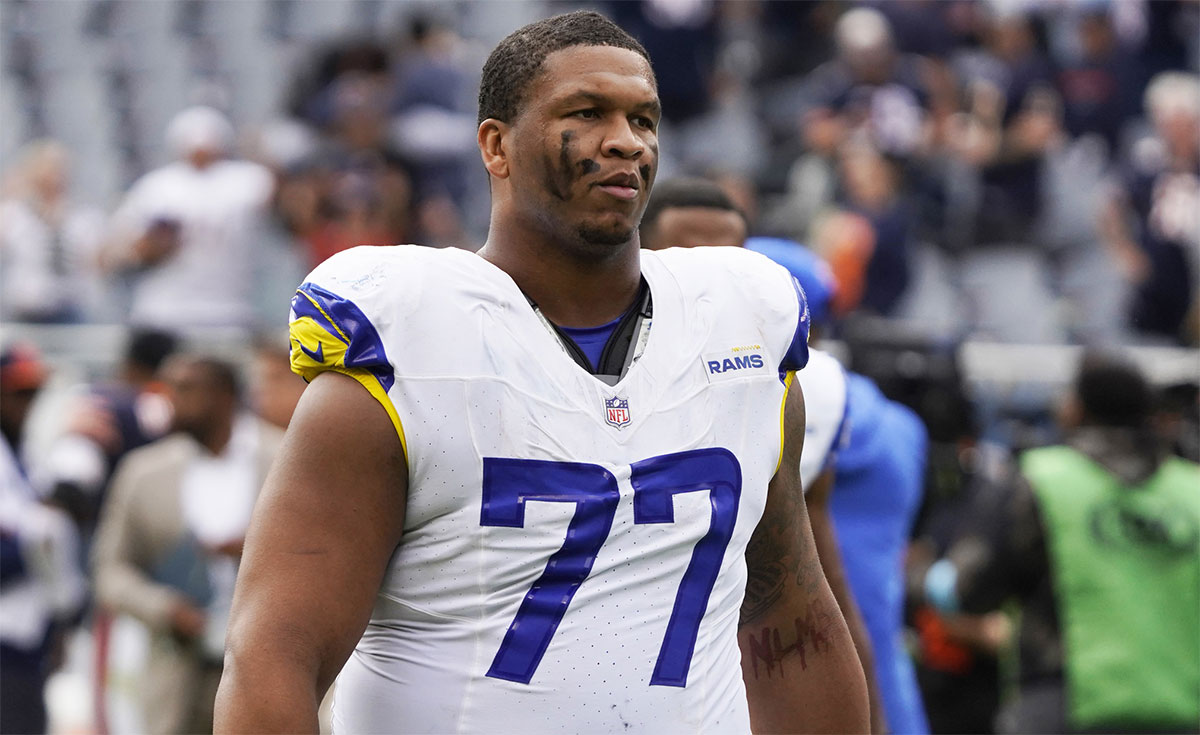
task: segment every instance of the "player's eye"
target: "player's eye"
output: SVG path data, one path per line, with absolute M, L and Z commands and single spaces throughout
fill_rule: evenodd
M 599 119 L 600 115 L 597 109 L 591 108 L 585 108 L 587 109 L 578 110 L 572 113 L 571 116 L 589 120 Z
M 654 120 L 645 116 L 635 116 L 632 121 L 641 128 L 647 130 L 652 131 L 656 129 L 656 125 Z

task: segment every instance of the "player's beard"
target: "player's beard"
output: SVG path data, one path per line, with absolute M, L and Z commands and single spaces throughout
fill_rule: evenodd
M 604 227 L 589 223 L 581 223 L 577 229 L 578 236 L 585 244 L 609 248 L 627 243 L 633 238 L 634 229 L 616 226 Z
M 598 256 L 610 255 L 636 239 L 637 228 L 640 223 L 644 207 L 639 207 L 630 217 L 618 211 L 610 210 L 590 213 L 576 220 L 574 228 L 578 240 L 587 248 L 592 250 Z
M 624 246 L 634 239 L 636 226 L 630 227 L 627 221 L 614 221 L 610 218 L 599 219 L 577 219 L 573 222 L 561 215 L 557 216 L 551 213 L 549 206 L 537 212 L 536 220 L 541 230 L 555 238 L 562 247 L 584 261 L 603 261 L 622 251 Z

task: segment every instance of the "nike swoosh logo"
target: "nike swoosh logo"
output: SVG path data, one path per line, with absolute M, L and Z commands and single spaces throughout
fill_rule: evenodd
M 312 351 L 305 347 L 303 343 L 298 341 L 299 346 L 301 351 L 308 356 L 318 364 L 323 364 L 324 360 L 323 355 L 323 343 L 319 342 L 316 350 Z

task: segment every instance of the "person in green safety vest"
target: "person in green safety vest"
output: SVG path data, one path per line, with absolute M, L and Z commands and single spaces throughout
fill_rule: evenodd
M 1022 606 L 1019 637 L 1019 696 L 999 717 L 1000 730 L 1025 733 L 1102 732 L 1200 732 L 1200 465 L 1167 454 L 1150 425 L 1155 401 L 1150 386 L 1138 368 L 1112 355 L 1087 353 L 1059 417 L 1066 434 L 1065 443 L 1023 452 L 1010 479 L 993 495 L 994 506 L 978 516 L 989 521 L 967 532 L 926 575 L 926 595 L 942 608 L 982 614 L 1015 597 Z

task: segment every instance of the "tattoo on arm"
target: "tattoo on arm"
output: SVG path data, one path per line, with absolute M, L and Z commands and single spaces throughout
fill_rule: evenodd
M 799 483 L 787 483 L 780 495 L 780 502 L 769 504 L 763 517 L 748 543 L 746 554 L 748 580 L 744 599 L 740 614 L 739 626 L 749 625 L 760 619 L 783 595 L 789 583 L 801 589 L 806 596 L 813 596 L 819 588 L 821 577 L 820 563 L 811 539 L 806 537 L 801 528 L 807 517 Z
M 764 514 L 748 543 L 745 556 L 749 575 L 738 626 L 745 639 L 755 677 L 772 675 L 785 655 L 796 653 L 802 669 L 807 669 L 809 655 L 830 651 L 833 628 L 838 616 L 836 607 L 831 608 L 820 594 L 823 574 L 815 543 L 808 529 L 808 516 L 798 470 L 804 423 L 802 395 L 789 396 L 788 443 L 784 450 L 779 475 L 773 480 Z M 789 585 L 793 585 L 798 598 L 805 601 L 800 615 L 781 627 L 762 623 L 774 606 L 790 592 Z
M 747 548 L 748 581 L 738 627 L 744 636 L 755 679 L 776 675 L 783 676 L 782 659 L 789 654 L 797 654 L 801 670 L 807 669 L 809 656 L 830 651 L 836 611 L 817 595 L 823 574 L 815 546 L 802 530 L 806 517 L 803 500 L 794 498 L 771 509 L 773 516 L 760 523 Z M 760 623 L 785 593 L 788 585 L 795 585 L 802 597 L 810 601 L 803 613 L 782 627 Z
M 804 615 L 793 618 L 794 638 L 792 636 L 793 630 L 783 630 L 774 626 L 764 626 L 748 631 L 747 640 L 753 674 L 756 680 L 763 676 L 770 678 L 775 675 L 775 668 L 779 667 L 778 676 L 784 677 L 784 670 L 781 662 L 786 655 L 794 653 L 798 655 L 801 669 L 808 669 L 808 655 L 831 651 L 832 630 L 835 618 L 833 613 L 824 602 L 818 600 L 813 603 Z M 792 641 L 785 645 L 784 640 Z M 760 662 L 763 666 L 760 674 Z
M 751 624 L 762 617 L 765 612 L 777 601 L 782 594 L 785 580 L 788 574 L 786 567 L 778 562 L 769 562 L 758 567 L 749 567 L 746 591 L 739 618 L 739 627 Z M 751 554 L 748 548 L 747 557 Z

